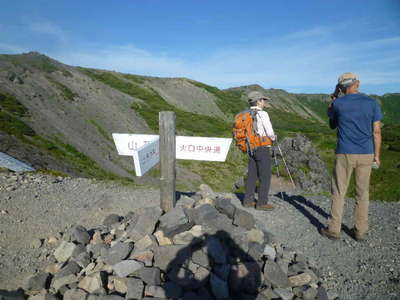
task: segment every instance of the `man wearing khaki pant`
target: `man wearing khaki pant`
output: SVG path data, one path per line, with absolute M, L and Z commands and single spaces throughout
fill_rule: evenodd
M 379 166 L 380 162 L 381 128 L 380 120 L 383 118 L 379 104 L 373 99 L 359 93 L 358 91 L 360 83 L 357 77 L 354 73 L 344 73 L 339 78 L 335 92 L 332 96 L 333 101 L 328 110 L 328 115 L 330 119 L 330 125 L 332 129 L 337 129 L 337 141 L 335 167 L 332 179 L 332 204 L 330 217 L 327 228 L 321 230 L 321 235 L 333 239 L 339 239 L 340 235 L 342 220 L 344 201 L 353 170 L 355 174 L 356 190 L 356 203 L 354 208 L 353 217 L 354 226 L 352 232 L 353 237 L 357 240 L 363 240 L 368 230 L 369 187 L 371 170 L 373 164 Z

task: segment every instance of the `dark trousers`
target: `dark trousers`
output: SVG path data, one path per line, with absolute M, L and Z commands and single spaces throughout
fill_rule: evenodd
M 248 169 L 248 174 L 246 186 L 246 190 L 244 199 L 244 203 L 249 203 L 254 202 L 254 196 L 256 188 L 256 182 L 258 177 L 260 183 L 258 197 L 257 205 L 263 205 L 267 204 L 268 200 L 268 195 L 270 187 L 271 175 L 271 164 L 270 147 L 258 147 L 254 152 L 252 156 L 249 156 Z

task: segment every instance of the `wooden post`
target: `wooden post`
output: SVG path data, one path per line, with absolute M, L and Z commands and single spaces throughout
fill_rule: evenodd
M 160 139 L 159 143 L 160 155 L 160 167 L 161 171 L 160 186 L 160 201 L 161 209 L 167 212 L 175 206 L 176 198 L 176 170 L 175 166 L 176 158 L 175 124 L 175 112 L 165 111 L 159 113 L 159 127 Z

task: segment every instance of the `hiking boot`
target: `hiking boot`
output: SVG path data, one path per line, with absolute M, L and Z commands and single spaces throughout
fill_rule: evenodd
M 256 208 L 258 210 L 268 211 L 272 211 L 274 208 L 274 206 L 270 204 L 264 204 L 262 205 L 257 205 Z
M 365 240 L 365 235 L 367 234 L 363 233 L 365 234 L 360 234 L 357 230 L 356 228 L 352 228 L 351 231 L 351 235 L 353 239 L 357 241 L 361 241 Z
M 328 238 L 332 240 L 338 240 L 340 239 L 340 235 L 339 233 L 335 233 L 328 230 L 330 229 L 326 228 L 323 228 L 320 230 L 320 234 L 323 236 Z
M 256 202 L 254 201 L 250 202 L 244 202 L 243 205 L 244 207 L 249 208 L 255 208 L 256 204 Z

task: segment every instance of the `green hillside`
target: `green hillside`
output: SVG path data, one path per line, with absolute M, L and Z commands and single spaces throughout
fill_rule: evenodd
M 318 94 L 314 95 L 310 94 L 294 94 L 299 102 L 304 106 L 311 110 L 315 113 L 323 120 L 327 120 L 326 110 L 327 108 L 327 104 L 326 100 L 328 97 L 328 95 L 322 94 Z
M 388 124 L 400 124 L 400 93 L 394 93 L 390 94 L 384 94 L 386 95 L 376 97 L 381 104 L 382 112 L 383 110 L 384 116 L 383 123 Z

